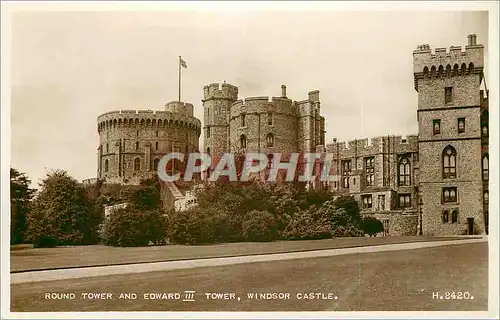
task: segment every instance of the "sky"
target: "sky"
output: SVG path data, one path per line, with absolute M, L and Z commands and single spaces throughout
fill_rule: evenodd
M 467 44 L 467 34 L 477 33 L 477 41 L 485 46 L 486 56 L 488 51 L 488 12 L 475 11 L 342 11 L 246 11 L 224 12 L 198 10 L 176 11 L 95 11 L 15 12 L 11 19 L 10 67 L 11 110 L 11 166 L 28 175 L 35 184 L 51 169 L 63 169 L 79 180 L 96 176 L 98 138 L 96 121 L 99 115 L 112 110 L 139 109 L 163 110 L 166 102 L 178 99 L 178 55 L 182 56 L 189 67 L 182 72 L 182 100 L 195 104 L 195 116 L 202 120 L 202 89 L 205 84 L 224 81 L 239 86 L 240 97 L 280 95 L 282 83 L 287 86 L 287 95 L 294 100 L 306 100 L 308 91 L 320 89 L 321 111 L 326 121 L 326 142 L 341 141 L 392 134 L 401 135 L 417 133 L 416 111 L 417 95 L 413 85 L 412 52 L 419 44 L 428 43 L 433 48 Z M 200 136 L 200 148 L 204 140 Z

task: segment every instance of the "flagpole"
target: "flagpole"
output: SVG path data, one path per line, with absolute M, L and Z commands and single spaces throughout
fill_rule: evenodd
M 179 100 L 178 100 L 180 103 L 181 99 L 181 56 L 179 56 L 178 66 L 179 70 L 178 73 L 179 71 L 178 78 L 179 82 L 178 86 L 179 92 Z

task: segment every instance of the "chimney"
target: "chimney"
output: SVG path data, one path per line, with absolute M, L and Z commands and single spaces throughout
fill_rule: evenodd
M 282 98 L 286 98 L 286 87 L 287 86 L 283 85 L 281 87 L 282 92 L 281 96 Z
M 476 44 L 476 40 L 477 36 L 474 34 L 469 34 L 467 38 L 468 38 L 468 46 L 475 46 Z

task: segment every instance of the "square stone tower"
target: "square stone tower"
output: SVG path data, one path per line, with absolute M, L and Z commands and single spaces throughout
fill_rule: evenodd
M 483 78 L 484 46 L 476 44 L 476 35 L 470 35 L 464 52 L 460 46 L 453 46 L 449 48 L 436 48 L 433 53 L 429 45 L 420 45 L 413 54 L 415 88 L 418 93 L 419 155 L 419 190 L 421 201 L 422 229 L 424 235 L 435 235 L 482 234 L 486 231 L 484 205 L 483 169 L 482 162 L 484 154 L 482 147 L 482 129 L 481 118 L 483 98 L 480 86 Z

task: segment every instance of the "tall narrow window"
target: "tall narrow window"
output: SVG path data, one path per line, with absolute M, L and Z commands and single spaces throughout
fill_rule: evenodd
M 449 221 L 449 214 L 447 210 L 444 210 L 442 214 L 442 222 L 444 223 L 448 223 Z
M 272 112 L 269 112 L 267 113 L 268 125 L 273 125 L 273 114 Z
M 465 118 L 458 118 L 458 122 L 457 125 L 458 129 L 458 133 L 464 133 L 465 131 Z
M 247 141 L 245 135 L 241 135 L 240 138 L 240 148 L 245 149 L 247 146 Z
M 155 158 L 153 162 L 153 170 L 157 170 L 158 169 L 159 161 L 161 161 L 157 158 Z
M 159 148 L 159 143 L 157 142 L 155 142 L 155 150 L 158 150 Z
M 109 162 L 107 158 L 105 161 L 105 170 L 103 171 L 108 172 L 109 168 Z
M 486 110 L 482 112 L 481 117 L 481 132 L 483 137 L 487 137 L 488 135 L 488 128 L 489 118 L 489 114 L 487 110 Z
M 110 144 L 106 143 L 106 153 L 109 153 L 109 145 Z
M 380 211 L 384 211 L 385 209 L 385 195 L 379 195 L 378 198 L 378 210 Z
M 442 196 L 443 198 L 443 203 L 456 202 L 457 202 L 457 188 L 455 187 L 444 187 Z
M 266 138 L 266 143 L 268 148 L 270 147 L 274 147 L 274 138 L 273 134 L 269 133 Z
M 452 221 L 450 222 L 454 223 L 458 223 L 458 210 L 453 210 L 452 213 Z
M 451 103 L 452 101 L 452 87 L 446 87 L 445 90 L 445 101 L 446 105 L 447 103 Z
M 156 132 L 156 137 L 160 136 L 159 135 L 159 132 L 157 130 Z
M 211 136 L 211 127 L 207 127 L 207 138 L 210 138 Z
M 136 133 L 136 137 L 139 137 L 139 131 L 137 129 Z
M 136 171 L 140 170 L 140 159 L 138 158 L 137 157 L 134 161 L 134 170 Z
M 135 150 L 139 150 L 139 142 L 136 142 L 135 148 L 137 149 Z
M 341 164 L 342 166 L 342 187 L 345 188 L 349 188 L 349 179 L 351 172 L 351 160 L 342 160 Z
M 435 135 L 440 134 L 440 119 L 434 119 L 433 122 L 433 134 Z
M 456 150 L 451 146 L 447 146 L 443 151 L 442 158 L 443 164 L 443 178 L 446 179 L 452 179 L 456 178 Z
M 245 127 L 246 125 L 246 115 L 247 114 L 243 113 L 241 115 L 241 127 Z
M 483 156 L 482 163 L 482 172 L 483 180 L 487 181 L 488 179 L 489 181 L 489 159 L 488 154 L 486 154 Z
M 367 157 L 369 158 L 365 158 L 365 185 L 368 186 L 374 186 L 374 174 L 375 162 L 375 158 L 373 157 Z
M 484 198 L 484 204 L 488 204 L 489 198 L 489 193 L 486 189 L 486 192 L 485 190 L 483 196 Z
M 411 184 L 411 176 L 410 171 L 411 173 L 411 168 L 409 158 L 405 156 L 406 157 L 402 157 L 399 163 L 399 186 L 410 186 Z

